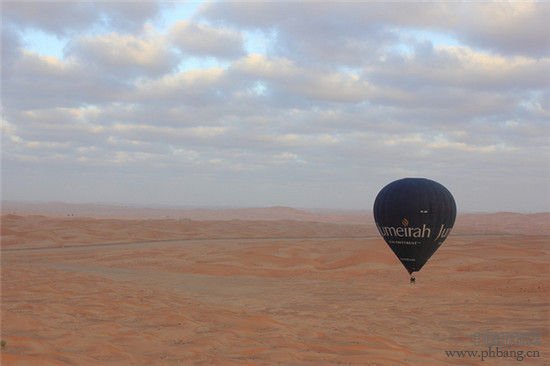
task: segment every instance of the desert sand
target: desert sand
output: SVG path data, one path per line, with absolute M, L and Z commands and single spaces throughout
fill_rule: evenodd
M 549 214 L 526 215 L 509 213 L 460 215 L 449 238 L 417 276 L 417 284 L 409 285 L 408 274 L 380 237 L 367 213 L 308 212 L 282 208 L 246 210 L 219 211 L 171 212 L 171 217 L 125 211 L 124 220 L 103 212 L 94 217 L 90 209 L 68 218 L 64 212 L 5 212 L 2 218 L 1 338 L 6 342 L 1 352 L 2 365 L 479 365 L 518 365 L 515 357 L 447 357 L 448 350 L 488 350 L 488 346 L 479 340 L 479 334 L 535 334 L 541 344 L 501 346 L 501 350 L 537 351 L 539 356 L 522 359 L 531 366 L 549 363 Z

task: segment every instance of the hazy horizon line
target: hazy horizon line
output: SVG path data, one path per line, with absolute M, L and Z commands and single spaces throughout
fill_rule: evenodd
M 142 209 L 157 209 L 180 210 L 235 210 L 258 209 L 273 209 L 280 208 L 311 212 L 326 211 L 331 211 L 363 213 L 368 213 L 372 214 L 372 208 L 359 209 L 355 208 L 331 207 L 309 207 L 291 206 L 284 204 L 278 204 L 259 206 L 250 206 L 244 205 L 240 206 L 230 205 L 195 205 L 152 203 L 139 203 L 117 202 L 100 201 L 94 202 L 75 202 L 51 200 L 26 200 L 0 199 L 0 208 L 4 215 L 4 204 L 20 204 L 43 205 L 56 205 L 78 206 L 105 206 L 113 208 Z M 525 211 L 519 210 L 515 211 L 507 210 L 488 210 L 484 211 L 474 210 L 462 210 L 458 209 L 457 214 L 500 214 L 504 213 L 525 214 L 539 214 L 550 213 L 550 211 Z

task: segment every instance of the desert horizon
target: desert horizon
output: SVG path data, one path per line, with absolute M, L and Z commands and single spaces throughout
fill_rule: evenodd
M 364 208 L 326 207 L 305 207 L 280 204 L 264 205 L 210 205 L 158 204 L 110 202 L 103 201 L 95 202 L 74 202 L 50 200 L 13 200 L 5 199 L 0 202 L 3 214 L 30 214 L 57 215 L 62 216 L 73 213 L 93 213 L 93 217 L 112 215 L 117 214 L 114 218 L 125 218 L 134 215 L 150 215 L 144 218 L 153 218 L 168 214 L 176 215 L 180 214 L 208 212 L 232 212 L 244 214 L 255 210 L 268 211 L 279 211 L 287 215 L 293 211 L 312 214 L 323 214 L 338 213 L 351 215 L 372 214 L 372 202 L 365 201 Z M 474 210 L 462 209 L 458 207 L 456 212 L 460 215 L 511 214 L 532 215 L 549 213 L 550 211 L 542 210 Z
M 407 273 L 377 232 L 371 216 L 357 213 L 346 216 L 277 207 L 253 210 L 256 220 L 250 220 L 247 208 L 241 212 L 244 218 L 235 218 L 236 211 L 213 210 L 209 220 L 201 210 L 196 218 L 143 218 L 147 212 L 134 212 L 133 218 L 107 218 L 104 210 L 96 217 L 62 216 L 58 212 L 17 214 L 2 212 L 2 242 L 2 365 L 243 365 L 438 365 L 517 364 L 517 353 L 503 355 L 502 350 L 530 352 L 531 358 L 521 358 L 530 364 L 544 365 L 549 349 L 547 343 L 502 344 L 500 357 L 451 357 L 445 352 L 466 350 L 487 351 L 505 337 L 527 337 L 529 342 L 548 339 L 548 253 L 550 213 L 528 214 L 459 214 L 450 237 L 417 275 L 417 284 L 409 284 Z

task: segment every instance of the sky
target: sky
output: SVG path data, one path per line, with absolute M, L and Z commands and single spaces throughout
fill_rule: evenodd
M 436 2 L 432 3 L 362 2 L 343 3 L 317 2 L 2 2 L 2 200 L 220 207 L 255 207 L 278 206 L 371 210 L 376 194 L 389 182 L 406 177 L 426 177 L 442 183 L 453 193 L 459 212 L 500 211 L 533 212 L 550 211 L 550 27 L 550 2 Z

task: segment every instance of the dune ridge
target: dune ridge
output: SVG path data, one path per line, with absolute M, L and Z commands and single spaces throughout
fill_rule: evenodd
M 115 243 L 150 240 L 262 237 L 298 238 L 303 237 L 358 237 L 377 236 L 377 231 L 372 215 L 364 212 L 352 213 L 319 212 L 315 213 L 289 208 L 278 207 L 261 209 L 209 210 L 197 212 L 193 211 L 178 211 L 182 218 L 153 218 L 127 218 L 112 218 L 104 217 L 107 213 L 101 210 L 91 217 L 85 216 L 61 216 L 42 207 L 40 214 L 24 215 L 3 212 L 1 219 L 1 243 L 3 248 L 74 245 L 98 243 Z M 550 213 L 525 214 L 515 213 L 493 213 L 489 214 L 459 214 L 451 235 L 550 235 Z M 148 210 L 133 208 L 129 216 L 138 217 L 150 214 Z M 347 216 L 349 221 L 342 222 Z

